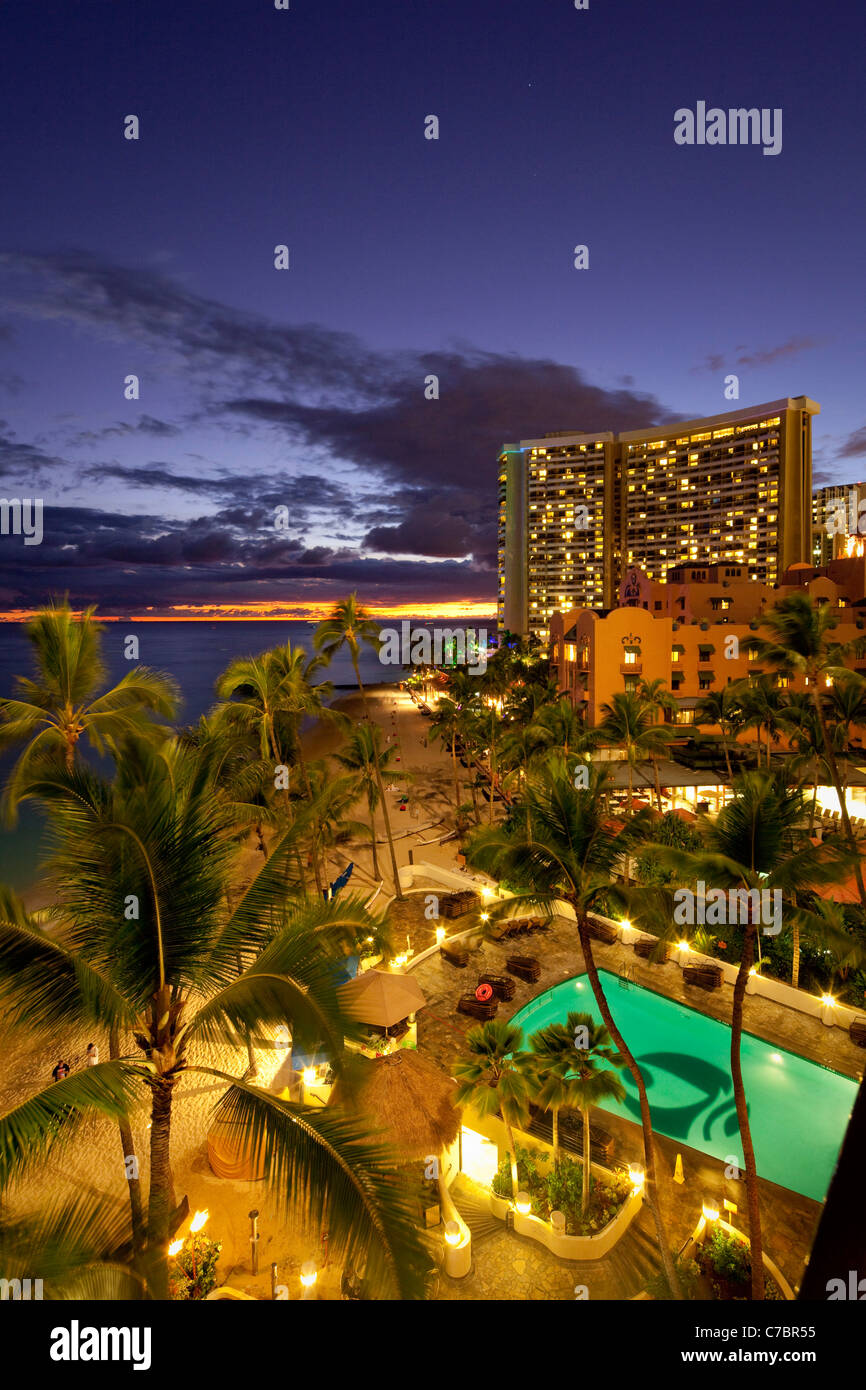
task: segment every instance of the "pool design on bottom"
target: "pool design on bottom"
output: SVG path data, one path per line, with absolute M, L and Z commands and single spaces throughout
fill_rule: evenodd
M 654 1128 L 661 1134 L 725 1161 L 730 1157 L 743 1167 L 730 1072 L 730 1027 L 636 983 L 624 988 L 618 975 L 599 972 L 615 1020 L 644 1074 Z M 825 1199 L 856 1094 L 857 1082 L 744 1031 L 742 1038 L 742 1065 L 758 1173 L 763 1178 L 818 1201 Z M 586 974 L 554 986 L 518 1012 L 510 1021 L 523 1029 L 526 1046 L 531 1034 L 552 1023 L 565 1022 L 569 1010 L 590 1013 L 598 1022 L 602 1021 Z M 641 1123 L 637 1089 L 628 1070 L 620 1071 L 627 1093 L 624 1102 L 605 1101 L 599 1108 Z

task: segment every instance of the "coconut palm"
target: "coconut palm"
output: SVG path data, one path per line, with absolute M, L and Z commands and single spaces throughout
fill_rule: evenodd
M 725 685 L 719 691 L 714 690 L 705 692 L 695 711 L 694 721 L 697 726 L 714 725 L 720 729 L 725 762 L 729 781 L 733 779 L 733 773 L 730 756 L 730 740 L 735 739 L 740 722 L 740 705 L 732 685 Z
M 25 744 L 7 780 L 3 801 L 8 818 L 14 819 L 21 788 L 36 766 L 57 760 L 70 772 L 83 735 L 98 753 L 113 747 L 119 740 L 131 734 L 161 738 L 169 731 L 153 722 L 154 715 L 167 720 L 174 717 L 179 692 L 172 677 L 137 665 L 114 686 L 99 694 L 108 674 L 101 647 L 104 625 L 96 621 L 93 605 L 77 615 L 64 599 L 39 612 L 24 628 L 34 656 L 35 676 L 15 678 L 15 698 L 0 700 L 0 749 Z
M 340 1014 L 333 981 L 335 965 L 370 933 L 372 920 L 357 898 L 313 904 L 285 896 L 294 830 L 287 832 L 231 910 L 225 894 L 239 849 L 225 834 L 225 816 L 204 778 L 182 776 L 151 750 L 126 748 L 111 786 L 81 768 L 46 775 L 25 788 L 46 807 L 54 851 L 51 875 L 62 888 L 62 907 L 50 932 L 12 920 L 0 921 L 0 997 L 6 1019 L 34 1035 L 56 1034 L 57 1025 L 114 1029 L 129 1048 L 124 1056 L 74 1074 L 0 1118 L 0 1181 L 8 1180 L 34 1159 L 73 1137 L 81 1119 L 97 1110 L 121 1119 L 137 1096 L 149 1109 L 150 1180 L 146 1226 L 147 1283 L 154 1297 L 167 1296 L 166 1248 L 175 1201 L 170 1145 L 174 1096 L 183 1074 L 212 1078 L 228 1087 L 216 1110 L 263 1158 L 269 1181 L 285 1205 L 295 1201 L 299 1218 L 328 1224 L 332 1248 L 352 1253 L 369 1246 L 380 1287 L 417 1292 L 410 1213 L 393 1188 L 386 1150 L 339 1114 L 317 1113 L 278 1098 L 209 1063 L 212 1048 L 242 1050 L 245 1032 L 290 1022 L 293 1035 L 341 1070 L 345 1023 Z M 245 966 L 238 979 L 238 954 Z
M 532 1096 L 532 1055 L 522 1052 L 523 1034 L 521 1029 L 510 1024 L 493 1020 L 470 1029 L 465 1040 L 468 1055 L 455 1064 L 453 1076 L 459 1081 L 454 1103 L 458 1105 L 471 1105 L 481 1117 L 497 1114 L 504 1125 L 511 1169 L 512 1195 L 516 1197 L 518 1189 L 517 1162 L 513 1126 L 522 1124 L 527 1120 Z
M 604 805 L 607 771 L 602 767 L 587 768 L 588 786 L 576 789 L 566 760 L 551 754 L 546 761 L 534 769 L 524 793 L 531 823 L 531 840 L 522 822 L 507 828 L 498 827 L 477 831 L 466 852 L 472 865 L 517 888 L 515 895 L 502 909 L 490 908 L 491 918 L 519 910 L 521 903 L 543 904 L 552 912 L 560 899 L 569 904 L 575 914 L 577 930 L 593 994 L 611 1038 L 634 1079 L 638 1091 L 644 1146 L 647 1197 L 654 1219 L 661 1256 L 672 1289 L 681 1296 L 670 1252 L 671 1246 L 658 1197 L 653 1131 L 646 1086 L 640 1068 L 615 1022 L 596 966 L 588 917 L 606 902 L 614 885 L 621 858 L 640 831 L 636 823 L 617 835 L 610 829 Z
M 441 697 L 437 700 L 430 728 L 430 734 L 432 738 L 440 741 L 450 749 L 455 797 L 455 806 L 459 809 L 461 802 L 456 746 L 462 723 L 461 711 L 455 701 L 447 697 Z
M 497 785 L 499 752 L 504 734 L 502 719 L 494 705 L 484 705 L 476 717 L 475 722 L 476 737 L 487 759 L 489 779 L 489 824 L 493 826 L 494 810 L 494 793 Z
M 388 766 L 396 751 L 393 746 L 382 748 L 380 727 L 369 723 L 352 726 L 347 740 L 334 756 L 337 763 L 356 777 L 366 799 L 369 813 L 372 856 L 374 875 L 378 880 L 380 873 L 377 852 L 377 837 L 375 821 L 375 811 L 379 801 L 379 785 L 396 785 L 401 779 L 399 774 Z M 379 777 L 375 774 L 378 765 Z
M 842 644 L 831 637 L 838 620 L 829 605 L 814 605 L 808 595 L 798 592 L 786 596 L 764 613 L 761 622 L 770 634 L 769 639 L 757 639 L 759 657 L 781 673 L 804 676 L 821 732 L 825 755 L 839 803 L 845 835 L 852 852 L 857 856 L 857 846 L 851 823 L 822 695 L 834 681 L 852 682 L 849 693 L 853 694 L 855 680 L 862 680 L 844 665 L 845 660 L 862 653 L 865 639 L 859 638 Z M 858 854 L 855 866 L 855 875 L 862 906 L 866 909 L 866 889 Z
M 591 1157 L 590 1110 L 605 1100 L 623 1101 L 626 1095 L 625 1088 L 617 1073 L 603 1063 L 611 1063 L 620 1067 L 624 1066 L 624 1059 L 612 1048 L 609 1030 L 602 1024 L 597 1024 L 588 1013 L 569 1012 L 567 1026 L 574 1054 L 574 1074 L 571 1088 L 572 1102 L 581 1110 L 583 1123 L 582 1209 L 584 1216 L 588 1209 L 590 1193 Z
M 805 801 L 801 787 L 791 786 L 785 778 L 757 770 L 738 776 L 733 783 L 734 796 L 714 819 L 702 817 L 699 824 L 706 848 L 695 853 L 661 845 L 651 847 L 661 863 L 675 871 L 681 883 L 703 882 L 713 889 L 744 890 L 749 894 L 743 932 L 743 946 L 733 993 L 730 1054 L 734 1098 L 744 1158 L 752 1255 L 752 1298 L 763 1299 L 762 1231 L 756 1164 L 741 1062 L 744 999 L 749 973 L 755 957 L 759 926 L 754 893 L 778 891 L 790 907 L 793 894 L 844 878 L 851 858 L 836 846 L 804 844 Z M 632 921 L 646 923 L 645 911 L 649 895 L 644 894 L 631 902 Z
M 366 645 L 378 653 L 381 646 L 379 626 L 359 602 L 357 594 L 353 593 L 336 604 L 329 615 L 318 624 L 314 636 L 314 646 L 327 662 L 339 651 L 345 648 L 349 654 L 362 702 L 365 720 L 371 722 L 366 692 L 361 679 L 359 666 L 361 649 Z M 404 900 L 395 853 L 388 806 L 378 763 L 374 767 L 391 861 L 395 895 L 398 900 Z
M 667 747 L 674 735 L 670 729 L 655 722 L 655 707 L 628 692 L 618 692 L 613 695 L 611 702 L 600 707 L 603 718 L 598 727 L 599 738 L 624 749 L 628 768 L 628 789 L 630 802 L 633 794 L 633 769 L 639 762 L 652 758 Z M 659 810 L 661 810 L 661 793 L 656 772 L 656 788 Z
M 539 710 L 534 725 L 540 725 L 549 732 L 551 745 L 560 749 L 566 757 L 572 752 L 587 751 L 587 739 L 597 743 L 597 737 L 594 730 L 588 730 L 576 708 L 568 696 L 561 696 L 558 700 L 544 706 Z

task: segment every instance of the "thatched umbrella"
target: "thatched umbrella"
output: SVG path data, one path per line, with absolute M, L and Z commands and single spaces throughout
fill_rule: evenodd
M 346 1103 L 365 1115 L 371 1129 L 383 1131 L 382 1139 L 391 1145 L 405 1163 L 440 1153 L 454 1142 L 460 1129 L 461 1112 L 454 1102 L 455 1082 L 439 1066 L 417 1051 L 404 1049 L 388 1057 L 377 1059 L 358 1058 L 354 1069 L 356 1085 Z M 339 1084 L 332 1095 L 331 1103 L 342 1103 Z

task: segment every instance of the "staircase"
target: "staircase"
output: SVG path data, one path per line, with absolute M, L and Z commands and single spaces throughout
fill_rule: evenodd
M 450 1194 L 454 1204 L 470 1231 L 474 1247 L 493 1235 L 505 1231 L 504 1223 L 493 1216 L 476 1186 L 465 1174 L 460 1174 L 450 1188 Z

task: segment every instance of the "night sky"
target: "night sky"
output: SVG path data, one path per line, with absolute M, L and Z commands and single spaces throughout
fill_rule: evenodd
M 6 0 L 0 9 L 0 460 L 3 495 L 44 498 L 43 544 L 0 536 L 0 610 L 18 613 L 63 592 L 108 614 L 305 613 L 354 588 L 371 604 L 431 614 L 471 603 L 489 611 L 495 596 L 496 455 L 499 443 L 556 429 L 619 430 L 737 408 L 723 397 L 726 374 L 740 376 L 740 406 L 806 393 L 823 406 L 815 425 L 815 480 L 855 480 L 865 475 L 864 351 L 863 9 L 859 3 L 592 0 L 584 12 L 570 0 L 293 0 L 287 12 L 267 0 Z M 674 110 L 707 106 L 783 108 L 783 150 L 676 145 Z M 140 400 L 123 399 L 126 375 L 140 376 Z M 274 269 L 275 245 L 289 245 L 290 270 Z M 589 246 L 589 270 L 573 268 L 574 245 Z M 140 139 L 124 139 L 124 118 L 139 116 Z M 424 400 L 424 380 L 439 376 L 440 399 Z M 439 141 L 423 138 L 429 114 L 440 119 Z M 287 507 L 288 531 L 274 530 L 276 507 Z

